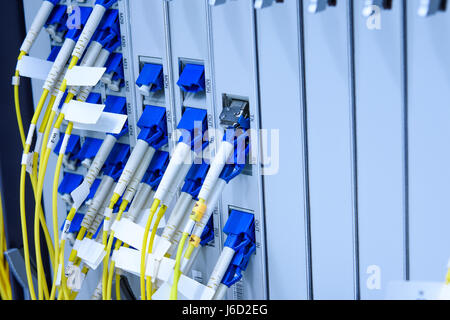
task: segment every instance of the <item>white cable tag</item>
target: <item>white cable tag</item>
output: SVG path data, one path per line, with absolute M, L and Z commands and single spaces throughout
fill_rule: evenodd
M 104 212 L 104 223 L 103 227 L 104 231 L 109 232 L 111 228 L 113 212 L 113 209 L 107 207 Z
M 82 286 L 85 276 L 86 275 L 81 272 L 81 267 L 74 265 L 68 265 L 65 269 L 65 275 L 67 278 L 67 287 L 76 292 L 79 292 Z
M 26 144 L 29 145 L 31 145 L 33 140 L 34 134 L 35 133 L 36 125 L 34 124 L 30 124 L 30 125 L 27 136 L 26 140 Z
M 62 285 L 61 284 L 62 267 L 62 264 L 59 264 L 58 267 L 57 277 L 55 285 L 58 286 Z
M 144 228 L 136 224 L 127 218 L 124 218 L 119 221 L 116 221 L 112 227 L 115 233 L 115 237 L 122 241 L 139 250 L 141 250 L 144 233 Z
M 17 68 L 21 76 L 36 79 L 42 80 L 46 80 L 50 72 L 53 65 L 53 62 L 33 57 L 28 56 L 24 56 L 18 61 Z
M 40 153 L 43 141 L 43 134 L 42 132 L 38 132 L 37 135 L 37 139 L 34 151 L 39 154 Z
M 82 259 L 83 262 L 88 265 L 91 269 L 96 270 L 102 261 L 106 254 L 105 248 L 102 244 L 95 241 L 91 239 L 85 238 L 81 243 L 78 249 L 78 257 Z
M 95 124 L 88 124 L 77 122 L 74 123 L 74 127 L 75 129 L 92 131 L 108 133 L 116 134 L 120 133 L 128 117 L 127 115 L 103 112 Z
M 140 270 L 141 252 L 130 248 L 121 247 L 119 250 L 114 251 L 112 259 L 115 261 L 115 266 L 120 269 L 138 276 L 140 275 Z M 154 258 L 152 254 L 147 254 L 147 260 L 145 273 L 147 276 L 151 276 L 153 281 L 156 279 L 164 282 L 169 280 L 172 276 L 175 264 L 175 259 L 164 258 L 161 262 L 161 266 L 157 274 L 151 272 L 154 268 L 153 264 Z
M 12 78 L 12 85 L 15 86 L 19 86 L 20 84 L 20 77 L 14 76 Z
M 106 105 L 100 104 L 95 104 L 83 102 L 72 100 L 68 104 L 64 106 L 64 112 L 66 120 L 76 123 L 85 124 L 96 124 L 99 120 Z
M 27 173 L 32 174 L 33 172 L 33 160 L 34 154 L 32 151 L 31 153 L 25 154 L 23 154 L 21 162 L 21 164 L 26 166 L 26 172 L 29 172 Z
M 67 220 L 66 220 L 64 225 L 63 230 L 61 234 L 61 240 L 67 240 L 68 236 L 69 236 L 69 232 L 71 224 L 71 221 Z
M 81 207 L 83 203 L 89 195 L 90 191 L 90 185 L 86 180 L 82 182 L 82 184 L 73 191 L 72 190 L 71 196 L 74 202 L 73 206 L 77 208 L 77 209 Z
M 47 147 L 49 150 L 53 150 L 55 147 L 56 146 L 59 135 L 59 129 L 55 128 L 54 127 L 51 133 L 50 138 L 48 142 Z
M 76 66 L 69 70 L 66 75 L 67 85 L 70 86 L 88 86 L 92 87 L 96 86 L 101 79 L 107 68 L 101 67 L 86 67 Z
M 212 300 L 215 293 L 213 289 L 206 286 L 184 275 L 181 275 L 178 285 L 178 291 L 184 296 L 190 300 Z

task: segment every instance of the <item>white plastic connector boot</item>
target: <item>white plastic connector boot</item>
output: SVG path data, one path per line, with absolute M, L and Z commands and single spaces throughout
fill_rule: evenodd
M 145 96 L 146 97 L 150 96 L 150 86 L 144 85 L 143 85 L 138 88 L 138 89 L 141 95 Z

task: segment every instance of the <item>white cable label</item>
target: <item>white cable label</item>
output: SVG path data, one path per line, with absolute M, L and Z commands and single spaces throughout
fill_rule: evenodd
M 46 80 L 48 75 L 50 72 L 53 65 L 53 62 L 33 57 L 28 56 L 24 56 L 19 60 L 17 65 L 17 69 L 22 77 L 28 77 L 34 79 L 42 80 Z
M 76 123 L 87 124 L 96 124 L 99 120 L 99 119 L 106 105 L 100 104 L 95 104 L 83 102 L 72 100 L 66 105 L 64 110 L 65 118 L 69 121 Z
M 71 221 L 67 220 L 66 220 L 64 225 L 63 230 L 61 234 L 61 240 L 67 240 L 69 235 L 69 231 L 71 226 Z
M 67 278 L 67 287 L 76 292 L 78 292 L 81 290 L 82 284 L 85 278 L 85 274 L 84 274 L 79 266 L 73 265 L 68 265 L 65 269 L 65 274 Z
M 77 208 L 77 209 L 81 207 L 83 203 L 89 195 L 91 185 L 87 182 L 89 181 L 84 180 L 80 186 L 78 187 L 73 191 L 72 190 L 71 196 L 74 202 L 73 206 Z
M 20 84 L 20 77 L 14 76 L 12 78 L 12 85 L 15 86 L 19 86 Z
M 55 128 L 54 127 L 51 133 L 49 141 L 47 145 L 47 147 L 49 150 L 53 150 L 55 147 L 56 146 L 59 135 L 59 129 Z
M 36 127 L 36 125 L 34 124 L 30 124 L 30 125 L 27 136 L 26 143 L 27 145 L 31 145 L 33 140 L 34 135 Z
M 77 122 L 74 123 L 74 128 L 81 130 L 93 131 L 106 133 L 119 134 L 122 130 L 128 117 L 127 115 L 104 112 L 100 115 L 98 121 L 94 124 L 88 124 Z
M 107 68 L 101 67 L 86 67 L 76 66 L 67 71 L 66 78 L 68 86 L 88 86 L 92 87 L 96 86 L 101 79 Z
M 106 254 L 105 248 L 102 244 L 95 241 L 91 239 L 85 238 L 81 243 L 78 249 L 78 257 L 82 259 L 82 261 L 92 269 L 96 270 L 102 261 Z
M 43 141 L 43 133 L 39 132 L 37 134 L 37 139 L 35 147 L 35 153 L 39 154 L 40 153 Z

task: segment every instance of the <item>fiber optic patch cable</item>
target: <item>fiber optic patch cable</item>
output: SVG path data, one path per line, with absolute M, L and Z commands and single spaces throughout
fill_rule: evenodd
M 85 235 L 87 239 L 95 239 L 101 232 L 104 221 L 103 214 L 100 214 L 105 210 L 109 203 L 108 201 L 113 193 L 114 187 L 122 173 L 126 163 L 130 155 L 130 146 L 118 143 L 114 147 L 110 156 L 107 160 L 103 171 L 104 173 L 102 180 L 104 184 L 101 189 L 99 188 L 81 224 L 81 228 L 78 233 L 76 241 L 69 258 L 68 266 L 80 267 L 81 259 L 76 259 L 77 249 L 77 244 L 82 240 Z M 89 270 L 89 267 L 85 265 L 81 271 L 85 278 Z
M 84 237 L 85 233 L 91 222 L 94 219 L 98 209 L 104 201 L 104 199 L 109 192 L 110 187 L 114 181 L 110 176 L 112 175 L 114 170 L 109 169 L 109 171 L 105 169 L 105 174 L 95 195 L 84 221 L 85 228 L 83 226 L 79 236 L 81 239 Z M 121 164 L 126 158 L 129 153 L 129 147 L 118 143 L 116 148 L 111 152 L 111 156 L 106 160 L 110 167 L 115 168 L 117 164 Z M 125 107 L 126 103 L 125 98 L 122 97 L 108 96 L 105 102 L 106 106 L 104 110 L 106 112 L 122 114 L 126 112 Z M 58 233 L 58 224 L 55 222 L 57 218 L 57 191 L 59 179 L 59 174 L 60 170 L 57 170 L 55 174 L 53 189 L 53 204 L 54 226 L 55 237 L 59 240 Z M 108 136 L 112 136 L 112 141 L 116 141 L 128 132 L 128 127 L 126 123 L 120 134 L 106 134 L 108 140 Z M 105 152 L 99 156 L 101 148 L 93 162 L 101 168 L 106 161 L 99 157 L 104 157 Z M 78 210 L 81 205 L 86 199 L 88 195 L 80 199 L 72 206 L 71 210 Z M 88 99 L 87 102 L 95 103 L 98 98 L 99 94 L 91 94 Z M 70 232 L 71 221 L 66 221 L 63 232 Z M 74 262 L 76 255 L 76 250 L 73 250 L 69 259 L 69 263 Z M 89 190 L 100 170 L 99 170 L 93 178 L 94 180 L 89 185 L 88 191 Z M 109 150 L 106 156 L 110 156 Z M 94 100 L 90 101 L 91 96 Z M 58 167 L 61 165 L 59 162 Z
M 153 241 L 155 237 L 157 228 L 166 210 L 168 205 L 175 193 L 177 188 L 185 178 L 191 166 L 194 161 L 194 157 L 201 153 L 203 149 L 207 146 L 209 142 L 205 134 L 207 129 L 207 111 L 193 108 L 186 108 L 184 113 L 177 127 L 182 133 L 173 153 L 172 157 L 156 192 L 145 227 L 141 252 L 140 278 L 141 300 L 151 299 L 152 291 L 151 277 L 145 277 L 146 259 L 147 247 L 150 254 L 153 248 Z M 157 210 L 159 206 L 161 206 L 154 224 L 148 245 L 147 244 L 152 221 Z
M 110 203 L 104 214 L 105 218 L 103 236 L 106 253 L 111 251 L 112 242 L 114 238 L 114 231 L 111 231 L 109 241 L 106 241 L 108 234 L 110 230 L 112 214 L 115 205 L 125 191 L 127 198 L 122 198 L 122 203 L 118 214 L 116 220 L 120 221 L 125 210 L 135 191 L 154 155 L 157 150 L 168 143 L 167 130 L 166 112 L 165 108 L 153 106 L 146 106 L 142 115 L 137 124 L 141 129 L 136 145 L 131 155 L 115 188 L 113 197 L 111 198 Z M 106 299 L 106 289 L 109 254 L 106 254 L 104 262 L 103 283 L 103 298 Z M 144 166 L 138 168 L 143 161 Z M 128 185 L 132 187 L 126 192 Z
M 81 227 L 76 238 L 74 247 L 72 249 L 69 259 L 68 266 L 79 266 L 81 261 L 80 259 L 76 260 L 77 256 L 77 248 L 80 242 L 86 236 L 90 240 L 96 234 L 103 220 L 102 209 L 107 206 L 108 202 L 107 201 L 112 193 L 115 185 L 119 178 L 130 154 L 130 146 L 128 145 L 117 143 L 113 148 L 109 156 L 105 162 L 105 166 L 103 170 L 103 177 L 95 195 L 81 223 Z M 86 275 L 89 269 L 83 268 L 82 272 Z M 70 227 L 68 231 L 70 233 Z
M 201 232 L 197 234 L 192 234 L 193 231 L 197 223 L 201 223 L 199 230 L 209 219 L 202 223 L 202 220 L 208 207 L 212 193 L 226 164 L 230 162 L 230 158 L 234 160 L 231 163 L 238 160 L 240 164 L 245 164 L 245 152 L 237 152 L 240 150 L 247 150 L 248 144 L 248 136 L 246 131 L 250 128 L 249 111 L 248 103 L 244 101 L 233 100 L 230 106 L 224 109 L 220 116 L 221 121 L 221 125 L 227 127 L 221 144 L 212 162 L 209 170 L 198 196 L 199 199 L 193 208 L 191 216 L 183 230 L 183 234 L 177 249 L 176 262 L 174 272 L 174 278 L 170 298 L 176 301 L 178 290 L 178 281 L 181 275 L 181 259 L 184 247 L 187 238 L 191 233 L 190 244 L 185 254 L 185 258 L 189 259 L 194 249 L 199 246 Z M 239 160 L 234 158 L 233 154 L 241 155 Z M 222 182 L 219 186 L 224 184 Z
M 136 221 L 139 217 L 146 204 L 153 199 L 154 193 L 159 185 L 160 182 L 169 162 L 170 157 L 168 152 L 161 151 L 157 151 L 150 165 L 139 186 L 135 196 L 132 202 L 128 211 L 124 216 L 132 221 Z
M 31 180 L 36 194 L 36 177 L 37 175 L 35 171 L 41 142 L 42 144 L 42 137 L 45 126 L 48 119 L 48 109 L 46 112 L 39 131 L 34 154 L 28 154 L 31 144 L 39 115 L 45 101 L 46 97 L 55 84 L 67 62 L 71 50 L 75 45 L 75 41 L 80 34 L 79 30 L 72 30 L 67 33 L 65 41 L 54 61 L 52 68 L 44 84 L 44 92 L 32 121 L 27 139 L 24 144 L 24 154 L 22 162 L 27 165 L 31 163 L 32 168 L 31 169 L 32 175 Z M 16 112 L 18 112 L 19 130 L 23 131 L 23 127 L 20 118 L 20 104 L 18 95 L 19 77 L 19 73 L 16 71 L 16 79 L 14 80 Z M 25 182 L 25 178 L 26 170 L 22 170 L 23 177 L 21 178 L 22 186 Z M 88 12 L 86 10 L 82 10 L 81 19 L 83 23 L 83 17 L 86 17 Z M 21 194 L 23 192 L 23 203 L 24 201 L 24 187 L 21 186 Z M 25 255 L 29 257 L 28 250 L 25 249 Z M 28 283 L 30 281 L 29 272 L 27 272 Z M 29 284 L 30 290 L 34 292 L 34 288 Z M 25 243 L 28 248 L 27 239 L 24 239 L 24 243 Z M 35 294 L 31 294 L 31 298 L 35 298 Z M 23 218 L 21 222 L 27 222 Z M 51 257 L 53 257 L 52 250 L 51 251 Z M 28 258 L 26 258 L 26 263 L 27 265 Z M 21 215 L 24 215 L 23 210 Z M 24 233 L 24 238 L 27 236 Z
M 171 248 L 176 246 L 180 238 L 177 235 L 177 231 L 179 227 L 184 221 L 187 214 L 185 214 L 191 211 L 194 204 L 193 200 L 196 200 L 201 187 L 209 169 L 209 164 L 205 162 L 198 164 L 193 164 L 185 178 L 185 182 L 183 186 L 179 197 L 172 211 L 164 229 L 161 235 L 161 239 L 157 244 L 154 251 L 158 255 L 154 259 L 154 275 L 158 272 L 161 260 L 163 256 L 170 256 Z M 152 279 L 155 284 L 156 279 Z
M 212 300 L 219 300 L 223 299 L 227 289 L 242 279 L 242 272 L 246 270 L 250 259 L 256 249 L 255 236 L 255 223 L 253 214 L 234 210 L 232 210 L 223 231 L 227 236 L 223 249 L 211 274 L 207 287 L 213 289 L 215 293 Z
M 20 49 L 20 53 L 17 60 L 21 60 L 23 56 L 28 55 L 36 39 L 43 28 L 46 22 L 50 16 L 54 8 L 60 0 L 44 0 L 41 5 L 22 44 Z M 22 120 L 20 108 L 19 97 L 20 73 L 18 69 L 16 69 L 13 79 L 16 113 L 22 144 L 25 145 L 25 135 Z
M 139 186 L 135 196 L 130 206 L 128 211 L 124 216 L 132 222 L 136 221 L 149 198 L 153 200 L 152 194 L 154 189 L 156 190 L 167 167 L 170 158 L 169 153 L 162 151 L 157 151 L 145 174 Z M 112 260 L 108 274 L 106 300 L 111 300 L 112 276 L 114 274 L 115 262 Z M 123 242 L 117 239 L 114 250 L 118 250 Z M 110 256 L 110 249 L 106 254 Z M 116 286 L 117 284 L 117 278 L 116 280 Z M 124 197 L 122 201 L 126 198 Z M 111 235 L 109 239 L 111 240 Z
M 98 0 L 74 48 L 71 61 L 69 65 L 69 70 L 75 66 L 83 54 L 96 29 L 100 23 L 107 8 L 112 5 L 115 1 L 104 1 Z M 43 167 L 39 172 L 38 182 L 37 203 L 39 202 L 42 196 L 43 180 L 49 156 L 54 143 L 54 139 L 57 135 L 56 130 L 58 132 L 64 118 L 63 112 L 61 112 L 55 125 L 53 137 L 50 140 L 46 150 L 43 161 Z M 66 90 L 67 82 L 64 78 L 56 99 L 55 104 L 58 106 Z M 45 89 L 37 108 L 34 118 L 38 117 L 49 91 Z M 39 233 L 35 231 L 36 252 L 38 262 L 40 260 Z M 42 285 L 42 281 L 39 281 L 41 278 L 39 274 L 42 274 L 42 268 L 39 268 L 39 263 L 38 265 L 38 283 L 39 289 Z M 66 132 L 67 135 L 72 130 L 73 124 L 69 123 Z M 27 154 L 29 149 L 28 143 L 25 147 L 25 154 Z M 65 101 L 68 102 L 73 98 L 70 94 Z M 30 134 L 31 139 L 33 138 L 34 128 Z M 39 298 L 42 299 L 41 289 L 39 291 Z M 52 115 L 54 118 L 56 111 L 52 110 Z M 23 164 L 22 169 L 27 169 Z M 35 229 L 36 231 L 36 219 L 35 217 Z M 38 119 L 34 119 L 34 124 Z M 61 242 L 65 243 L 65 239 Z M 93 64 L 96 59 L 93 59 Z M 61 249 L 64 247 L 60 245 Z

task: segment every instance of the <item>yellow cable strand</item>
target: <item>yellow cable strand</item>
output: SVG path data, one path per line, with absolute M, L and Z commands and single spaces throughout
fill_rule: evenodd
M 148 252 L 150 254 L 152 253 L 153 249 L 154 240 L 156 235 L 157 229 L 167 209 L 167 206 L 163 205 L 162 205 L 159 211 L 158 210 L 157 218 L 153 226 L 151 234 L 149 243 Z M 151 297 L 153 293 L 152 286 L 152 281 L 150 276 L 147 276 L 146 281 L 147 279 L 147 300 L 151 300 Z
M 181 270 L 180 272 L 181 264 L 181 260 L 184 247 L 187 238 L 188 238 L 189 234 L 185 232 L 182 235 L 182 237 L 178 246 L 176 257 L 176 261 L 174 271 L 174 275 L 173 284 L 171 288 L 170 299 L 171 300 L 177 300 L 178 298 L 178 282 L 181 275 Z
M 151 207 L 149 217 L 146 223 L 143 239 L 141 251 L 140 272 L 140 282 L 141 300 L 146 300 L 146 285 L 145 281 L 146 279 L 145 275 L 146 263 L 146 259 L 147 243 L 151 225 L 153 218 L 155 213 L 158 208 L 161 201 L 158 199 L 154 199 L 153 203 Z

